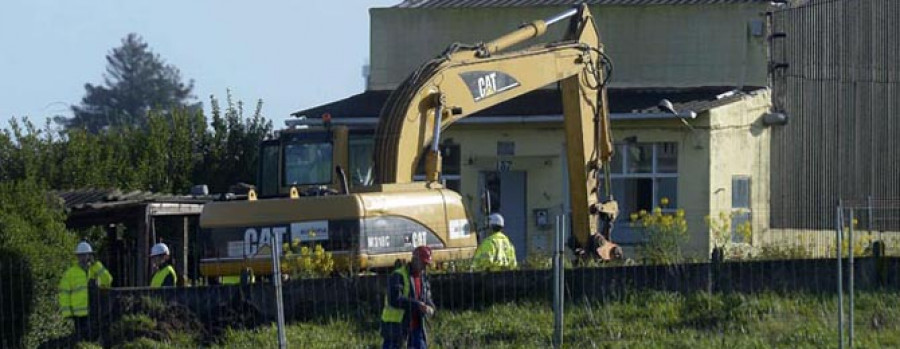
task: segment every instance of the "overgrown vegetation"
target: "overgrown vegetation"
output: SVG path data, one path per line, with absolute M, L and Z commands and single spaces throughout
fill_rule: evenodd
M 14 304 L 0 309 L 0 347 L 35 346 L 49 339 L 63 336 L 71 332 L 71 324 L 61 318 L 56 300 L 56 287 L 62 272 L 74 262 L 73 250 L 77 240 L 92 232 L 70 232 L 65 229 L 65 213 L 52 191 L 87 188 L 111 188 L 185 194 L 194 183 L 207 183 L 213 192 L 223 192 L 236 182 L 252 182 L 255 172 L 259 142 L 272 131 L 271 122 L 262 117 L 259 102 L 251 117 L 245 117 L 242 103 L 232 101 L 229 95 L 223 108 L 215 98 L 210 99 L 213 107 L 209 124 L 203 113 L 180 109 L 147 112 L 145 127 L 127 125 L 99 130 L 95 133 L 77 127 L 66 130 L 55 129 L 50 120 L 41 128 L 27 119 L 11 119 L 8 128 L 0 130 L 0 263 L 0 277 L 13 282 L 15 287 L 0 287 L 0 304 Z M 95 249 L 102 249 L 102 244 L 96 244 Z
M 5 285 L 0 288 L 0 314 L 0 346 L 5 348 L 23 345 L 33 347 L 47 339 L 59 336 L 70 331 L 68 324 L 62 320 L 56 300 L 57 283 L 61 275 L 74 261 L 73 249 L 75 245 L 75 236 L 67 232 L 63 223 L 63 212 L 47 193 L 45 187 L 31 180 L 0 182 L 0 278 Z
M 722 252 L 724 260 L 737 259 L 748 259 L 754 256 L 757 252 L 751 243 L 753 238 L 752 224 L 749 220 L 742 223 L 732 229 L 732 222 L 739 213 L 735 211 L 728 213 L 724 211 L 720 211 L 718 216 L 710 215 L 703 218 L 710 231 L 713 240 L 714 246 Z
M 272 130 L 272 124 L 261 115 L 261 103 L 257 105 L 252 117 L 244 117 L 243 103 L 232 101 L 229 93 L 224 110 L 220 108 L 218 99 L 211 98 L 212 112 L 208 123 L 203 114 L 181 109 L 148 112 L 146 127 L 123 126 L 92 133 L 83 129 L 55 130 L 49 122 L 42 129 L 27 119 L 11 119 L 9 128 L 0 132 L 0 181 L 29 179 L 50 189 L 117 188 L 124 190 L 147 190 L 166 193 L 186 193 L 193 183 L 208 183 L 212 192 L 224 192 L 237 182 L 254 182 L 258 152 L 258 145 Z
M 326 251 L 320 244 L 309 245 L 301 243 L 302 242 L 298 239 L 289 244 L 285 242 L 284 247 L 285 255 L 282 262 L 290 272 L 291 279 L 297 279 L 314 278 L 330 276 L 334 270 L 334 261 L 331 252 Z
M 682 247 L 689 239 L 687 222 L 684 209 L 678 209 L 673 213 L 664 213 L 662 208 L 667 206 L 669 202 L 667 198 L 662 198 L 659 206 L 649 212 L 642 210 L 630 216 L 632 226 L 641 229 L 645 237 L 645 243 L 640 245 L 637 250 L 639 257 L 644 263 L 655 264 L 670 264 L 683 261 Z
M 836 347 L 837 309 L 835 296 L 800 294 L 781 295 L 772 293 L 755 295 L 702 293 L 687 295 L 663 292 L 634 292 L 615 300 L 569 302 L 566 306 L 564 340 L 566 347 L 633 348 L 769 348 L 774 347 L 807 348 Z M 553 329 L 552 309 L 545 302 L 496 305 L 482 310 L 439 311 L 429 324 L 429 337 L 433 348 L 550 348 Z M 323 318 L 288 325 L 287 332 L 288 343 L 306 348 L 363 347 L 379 347 L 378 315 L 373 312 L 359 317 Z M 859 292 L 856 298 L 855 347 L 900 347 L 900 294 L 893 292 Z M 229 330 L 213 347 L 277 347 L 277 334 L 273 325 L 249 330 Z M 198 343 L 185 336 L 161 341 L 141 341 L 140 345 L 160 348 L 195 347 Z
M 123 316 L 109 327 L 107 344 L 118 347 L 128 347 L 133 344 L 138 344 L 150 341 L 175 342 L 200 342 L 208 338 L 206 329 L 199 319 L 190 310 L 183 306 L 175 303 L 168 303 L 159 299 L 144 296 L 132 299 L 126 299 L 123 303 Z

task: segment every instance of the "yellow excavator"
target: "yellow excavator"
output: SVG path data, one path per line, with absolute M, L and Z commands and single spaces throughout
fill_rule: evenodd
M 441 132 L 461 118 L 554 83 L 561 84 L 569 177 L 572 235 L 570 245 L 578 256 L 608 260 L 621 258 L 621 250 L 609 238 L 618 207 L 610 194 L 607 166 L 613 152 L 605 87 L 612 66 L 602 49 L 594 19 L 585 4 L 546 19 L 534 21 L 490 42 L 473 45 L 452 44 L 444 53 L 419 67 L 391 94 L 382 110 L 373 138 L 370 172 L 360 176 L 361 166 L 352 164 L 354 131 L 331 125 L 326 115 L 321 128 L 283 130 L 276 139 L 263 144 L 260 169 L 259 198 L 251 191 L 247 200 L 219 201 L 206 204 L 200 218 L 204 254 L 200 261 L 201 274 L 208 276 L 237 275 L 248 267 L 256 274 L 271 274 L 270 244 L 291 241 L 320 244 L 333 255 L 338 269 L 375 270 L 392 268 L 397 259 L 407 259 L 415 246 L 426 245 L 433 249 L 435 262 L 471 259 L 478 244 L 473 223 L 460 195 L 440 185 L 441 159 L 439 147 Z M 569 26 L 562 40 L 505 53 L 507 48 L 544 34 L 549 25 L 568 19 Z M 425 181 L 413 181 L 419 162 L 424 162 Z M 350 167 L 356 185 L 350 186 L 346 171 Z

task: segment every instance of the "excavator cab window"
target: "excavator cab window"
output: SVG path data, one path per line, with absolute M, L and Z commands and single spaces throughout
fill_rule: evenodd
M 280 142 L 277 140 L 268 140 L 261 143 L 259 177 L 259 196 L 266 197 L 278 195 L 279 187 L 279 174 Z
M 284 162 L 284 177 L 283 186 L 326 185 L 332 183 L 332 170 L 333 148 L 330 132 L 305 133 L 301 136 L 285 139 L 283 151 Z
M 348 179 L 351 187 L 366 186 L 373 184 L 373 165 L 372 156 L 374 149 L 374 136 L 370 133 L 351 133 L 349 140 L 349 164 L 350 170 L 348 174 Z

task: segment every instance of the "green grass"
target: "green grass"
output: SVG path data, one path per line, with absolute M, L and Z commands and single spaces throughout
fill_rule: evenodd
M 616 301 L 604 302 L 571 302 L 566 304 L 564 342 L 566 347 L 609 348 L 837 348 L 837 302 L 835 296 L 762 294 L 758 295 L 716 295 L 702 294 L 684 295 L 660 292 L 640 292 Z M 553 329 L 553 316 L 549 303 L 509 303 L 478 310 L 440 312 L 429 324 L 431 348 L 550 348 Z M 380 348 L 377 314 L 373 313 L 370 319 L 333 318 L 290 324 L 285 332 L 291 347 L 316 348 Z M 886 347 L 900 347 L 900 292 L 861 292 L 856 295 L 855 346 L 863 348 Z M 216 346 L 224 348 L 251 347 L 277 347 L 277 334 L 274 325 L 251 330 L 229 330 Z M 186 336 L 186 342 L 160 343 L 159 347 L 197 346 Z

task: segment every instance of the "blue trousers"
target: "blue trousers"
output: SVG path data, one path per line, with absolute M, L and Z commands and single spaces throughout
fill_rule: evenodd
M 426 349 L 427 345 L 424 331 L 422 327 L 419 328 L 409 331 L 407 338 L 384 338 L 382 349 L 398 349 L 402 348 L 403 343 L 407 341 L 407 349 Z

